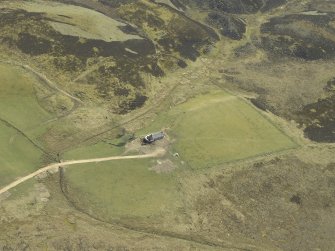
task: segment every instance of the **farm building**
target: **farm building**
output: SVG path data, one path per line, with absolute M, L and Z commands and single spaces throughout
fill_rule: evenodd
M 150 134 L 149 134 L 144 137 L 143 139 L 143 143 L 146 144 L 150 144 L 158 140 L 160 140 L 164 138 L 164 133 L 162 132 L 158 132 Z

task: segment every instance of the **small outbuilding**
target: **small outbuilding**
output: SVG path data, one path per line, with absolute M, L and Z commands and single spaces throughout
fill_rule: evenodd
M 160 132 L 158 132 L 146 135 L 142 140 L 142 143 L 145 144 L 150 144 L 156 141 L 163 139 L 165 135 L 164 134 L 162 131 Z

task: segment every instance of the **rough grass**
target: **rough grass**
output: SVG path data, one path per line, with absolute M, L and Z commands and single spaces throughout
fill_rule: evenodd
M 224 92 L 219 91 L 210 94 L 202 95 L 192 99 L 185 103 L 173 108 L 169 111 L 158 116 L 155 122 L 146 130 L 159 130 L 163 128 L 167 128 L 167 132 L 174 139 L 173 150 L 178 152 L 181 158 L 188 163 L 191 168 L 199 168 L 212 167 L 226 162 L 238 160 L 291 148 L 295 146 L 295 143 L 255 109 L 243 100 Z
M 65 171 L 65 174 L 68 187 L 68 196 L 81 208 L 85 211 L 101 219 L 107 220 L 136 218 L 140 217 L 154 217 L 168 214 L 180 206 L 180 201 L 176 181 L 174 174 L 158 174 L 149 170 L 153 163 L 151 159 L 142 159 L 140 160 L 124 160 L 93 164 L 87 164 L 78 166 L 78 168 L 70 168 Z
M 40 160 L 42 153 L 33 145 L 25 138 L 21 135 L 17 133 L 17 131 L 0 122 L 0 178 L 0 187 L 4 186 L 13 181 L 17 178 L 28 174 L 40 167 Z

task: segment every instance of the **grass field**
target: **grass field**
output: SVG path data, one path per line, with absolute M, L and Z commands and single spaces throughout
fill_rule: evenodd
M 118 218 L 151 217 L 159 216 L 173 211 L 181 205 L 177 188 L 176 178 L 174 174 L 158 174 L 148 169 L 153 165 L 153 160 L 146 159 L 140 160 L 124 160 L 93 164 L 89 164 L 81 165 L 76 168 L 70 168 L 65 171 L 67 183 L 70 189 L 68 195 L 78 206 L 93 215 L 102 219 L 111 220 Z
M 4 64 L 0 64 L 0 153 L 0 187 L 13 181 L 18 177 L 28 174 L 41 167 L 42 163 L 41 160 L 42 152 L 30 141 L 23 134 L 27 135 L 36 144 L 40 145 L 35 139 L 45 131 L 45 126 L 41 126 L 42 123 L 52 118 L 52 116 L 40 106 L 36 98 L 34 86 L 37 80 L 22 69 L 18 67 Z
M 4 186 L 15 180 L 17 178 L 28 174 L 32 172 L 40 167 L 40 159 L 42 154 L 40 150 L 35 147 L 25 138 L 21 135 L 17 133 L 17 131 L 0 122 L 0 178 L 0 187 Z
M 0 64 L 0 118 L 5 120 L 21 130 L 29 130 L 52 118 L 52 116 L 40 106 L 36 98 L 34 90 L 34 84 L 37 80 L 24 71 L 24 70 L 10 65 Z
M 296 146 L 295 143 L 255 109 L 243 100 L 222 91 L 219 91 L 208 94 L 199 96 L 173 108 L 169 111 L 158 116 L 151 126 L 146 131 L 159 130 L 166 127 L 168 134 L 176 141 L 173 145 L 173 150 L 179 153 L 182 159 L 188 163 L 191 168 L 199 168 L 212 167 L 226 162 L 238 160 L 264 154 L 292 148 Z
M 182 160 L 186 162 L 188 167 L 195 169 L 217 166 L 222 163 L 246 158 L 291 148 L 295 146 L 294 142 L 284 134 L 260 113 L 250 105 L 237 97 L 221 91 L 217 91 L 204 95 L 200 95 L 157 116 L 150 126 L 137 133 L 140 134 L 165 128 L 172 143 L 172 150 L 179 153 Z M 178 177 L 184 173 L 177 171 L 167 174 L 158 174 L 149 170 L 154 164 L 154 160 L 128 160 L 78 166 L 78 168 L 71 168 L 66 170 L 65 175 L 68 188 L 68 195 L 72 201 L 85 211 L 104 220 L 111 220 L 121 218 L 133 218 L 155 216 L 172 212 L 181 207 L 181 195 L 178 191 Z M 70 151 L 63 156 L 67 159 L 84 158 L 99 156 L 117 155 L 121 153 L 123 148 L 112 147 L 104 141 L 95 145 L 80 148 Z
M 121 155 L 123 153 L 124 149 L 123 147 L 116 147 L 109 144 L 105 142 L 99 142 L 99 143 L 92 145 L 79 147 L 69 151 L 64 154 L 63 158 L 66 160 L 84 159 L 95 158 L 102 158 L 104 157 Z

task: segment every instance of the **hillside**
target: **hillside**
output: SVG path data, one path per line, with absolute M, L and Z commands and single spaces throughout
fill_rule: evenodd
M 203 0 L 34 0 L 28 1 L 2 0 L 0 7 L 0 189 L 28 176 L 43 167 L 56 166 L 0 194 L 0 250 L 323 250 L 334 250 L 335 224 L 335 2 L 323 0 Z M 150 145 L 141 144 L 142 136 L 163 130 L 165 138 Z M 60 165 L 74 161 L 82 164 Z M 110 159 L 102 162 L 94 161 L 100 158 Z

